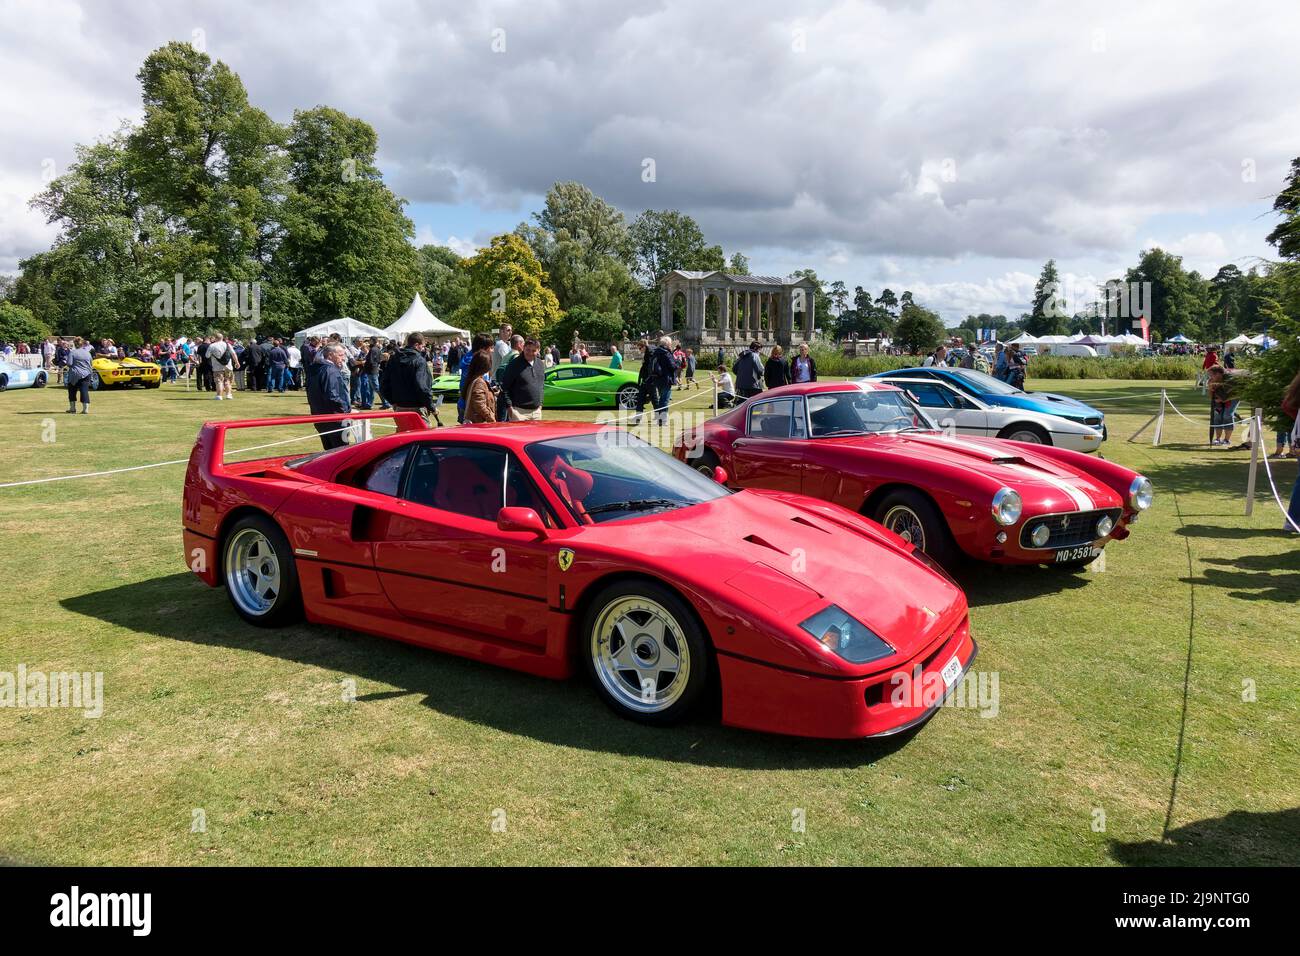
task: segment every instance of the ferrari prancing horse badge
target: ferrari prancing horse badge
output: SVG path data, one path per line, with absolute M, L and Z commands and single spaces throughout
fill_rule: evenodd
M 567 571 L 571 566 L 573 562 L 575 554 L 573 550 L 567 548 L 563 548 L 559 550 L 557 558 L 559 567 L 561 571 Z

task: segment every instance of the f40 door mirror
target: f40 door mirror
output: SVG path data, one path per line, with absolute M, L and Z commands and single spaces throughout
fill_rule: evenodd
M 541 537 L 545 537 L 547 532 L 542 519 L 534 509 L 523 507 L 503 507 L 498 514 L 497 522 L 499 530 L 510 532 L 529 532 Z

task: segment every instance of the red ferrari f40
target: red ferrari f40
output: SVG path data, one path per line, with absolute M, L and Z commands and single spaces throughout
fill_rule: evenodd
M 963 591 L 922 552 L 852 510 L 777 489 L 733 491 L 721 471 L 706 476 L 621 429 L 574 423 L 503 423 L 428 429 L 414 413 L 376 413 L 347 418 L 393 418 L 397 433 L 324 452 L 226 463 L 225 441 L 232 432 L 262 426 L 329 422 L 341 415 L 205 424 L 193 450 L 184 484 L 183 519 L 187 564 L 206 584 L 224 588 L 239 617 L 268 628 L 299 620 L 362 631 L 554 679 L 585 669 L 602 700 L 623 717 L 659 725 L 679 720 L 709 693 L 718 693 L 726 725 L 829 739 L 896 734 L 927 720 L 968 670 L 975 654 Z M 921 699 L 895 690 L 919 679 L 939 691 Z

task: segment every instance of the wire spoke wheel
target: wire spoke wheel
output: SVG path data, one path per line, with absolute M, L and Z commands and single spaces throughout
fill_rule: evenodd
M 274 607 L 281 590 L 281 571 L 279 559 L 272 544 L 261 531 L 251 527 L 242 529 L 231 538 L 228 544 L 225 564 L 227 585 L 232 598 L 243 611 L 253 616 L 265 615 Z
M 901 537 L 922 551 L 926 550 L 926 540 L 924 528 L 919 516 L 906 505 L 895 505 L 887 511 L 881 523 L 885 528 Z
M 689 683 L 692 663 L 690 648 L 681 626 L 672 613 L 654 599 L 626 595 L 611 602 L 597 615 L 592 631 L 590 651 L 596 677 L 619 706 L 638 714 L 656 714 L 667 710 L 681 698 Z

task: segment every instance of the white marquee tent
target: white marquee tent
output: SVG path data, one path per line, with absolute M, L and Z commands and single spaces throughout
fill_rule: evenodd
M 295 333 L 294 338 L 299 347 L 309 336 L 317 336 L 324 338 L 336 332 L 344 340 L 350 342 L 359 337 L 385 336 L 385 331 L 360 321 L 349 317 L 343 317 L 327 321 Z
M 425 305 L 417 291 L 410 306 L 402 316 L 384 330 L 382 334 L 399 343 L 403 343 L 407 335 L 414 332 L 419 332 L 433 338 L 457 336 L 469 339 L 468 331 L 452 327 L 432 314 Z
M 1230 340 L 1225 343 L 1226 346 L 1232 346 L 1237 347 L 1255 344 L 1251 337 L 1248 336 L 1243 333 Z

